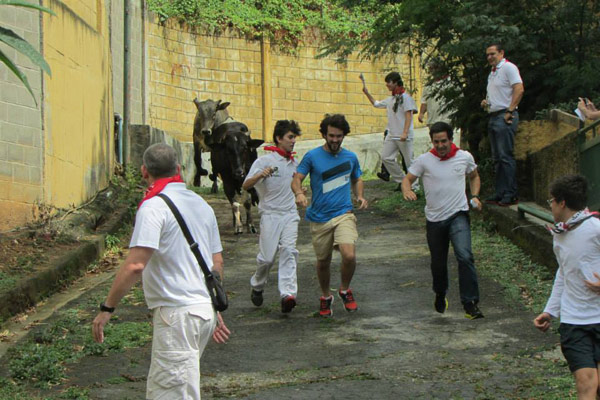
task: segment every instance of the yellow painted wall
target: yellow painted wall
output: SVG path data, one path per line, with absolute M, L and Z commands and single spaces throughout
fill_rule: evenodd
M 108 25 L 104 2 L 99 0 L 51 0 L 46 3 L 58 16 L 54 17 L 44 16 L 43 22 L 44 38 L 44 55 L 52 70 L 52 77 L 45 79 L 45 100 L 44 107 L 45 141 L 44 201 L 56 207 L 67 207 L 73 204 L 80 204 L 108 185 L 113 160 L 112 125 L 113 120 L 111 86 L 110 48 Z
M 344 113 L 350 122 L 352 135 L 384 131 L 387 119 L 385 109 L 374 109 L 362 92 L 362 85 L 357 75 L 363 72 L 370 91 L 376 99 L 382 99 L 389 95 L 384 82 L 385 75 L 392 70 L 400 71 L 409 91 L 414 92 L 421 90 L 419 63 L 404 57 L 389 62 L 360 61 L 353 56 L 345 66 L 337 64 L 331 59 L 315 59 L 317 44 L 301 49 L 297 56 L 282 55 L 269 49 L 268 57 L 261 58 L 261 46 L 259 41 L 247 41 L 231 34 L 215 37 L 194 34 L 184 25 L 171 21 L 162 26 L 152 14 L 147 21 L 147 34 L 149 65 L 150 125 L 163 130 L 183 141 L 191 141 L 196 108 L 192 102 L 194 98 L 230 101 L 229 115 L 249 125 L 253 137 L 263 138 L 263 74 L 271 85 L 271 96 L 265 95 L 264 104 L 269 108 L 266 118 L 266 139 L 271 140 L 273 123 L 279 119 L 294 119 L 300 123 L 304 139 L 319 138 L 318 126 L 325 113 Z M 261 59 L 266 59 L 268 65 L 263 65 Z

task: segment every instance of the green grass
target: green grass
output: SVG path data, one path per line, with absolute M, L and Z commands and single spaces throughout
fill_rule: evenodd
M 143 322 L 119 322 L 118 318 L 113 318 L 105 328 L 105 342 L 101 344 L 96 343 L 92 340 L 89 323 L 92 317 L 89 313 L 78 309 L 70 309 L 59 312 L 59 317 L 44 327 L 34 332 L 23 342 L 9 350 L 5 359 L 8 366 L 10 377 L 16 382 L 38 388 L 45 388 L 60 383 L 65 376 L 65 364 L 89 355 L 105 355 L 112 352 L 119 352 L 129 348 L 135 348 L 140 347 L 151 341 L 151 325 L 149 321 Z M 82 397 L 66 397 L 70 398 L 84 398 Z

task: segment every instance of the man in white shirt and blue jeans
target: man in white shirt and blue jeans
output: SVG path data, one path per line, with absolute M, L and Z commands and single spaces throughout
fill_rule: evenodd
M 109 321 L 119 302 L 137 281 L 142 278 L 147 307 L 153 311 L 153 337 L 151 363 L 147 381 L 146 399 L 200 399 L 200 358 L 211 335 L 216 343 L 224 343 L 229 337 L 229 332 L 219 313 L 215 312 L 205 283 L 204 275 L 184 236 L 180 226 L 164 200 L 155 196 L 159 193 L 165 193 L 179 209 L 209 269 L 222 278 L 223 270 L 222 248 L 216 218 L 212 208 L 197 194 L 187 189 L 179 174 L 180 170 L 175 150 L 162 142 L 149 147 L 143 154 L 142 175 L 150 185 L 137 213 L 128 256 L 118 272 L 106 299 L 100 306 L 100 312 L 93 321 L 93 339 L 101 344 L 104 340 L 104 327 Z
M 263 302 L 263 292 L 269 276 L 269 272 L 274 263 L 277 250 L 279 250 L 279 256 L 278 283 L 281 301 L 281 309 L 283 313 L 289 313 L 296 306 L 297 286 L 297 263 L 299 253 L 296 248 L 296 244 L 298 232 L 298 224 L 300 220 L 295 201 L 295 196 L 291 189 L 291 183 L 298 164 L 293 155 L 293 150 L 297 136 L 302 135 L 299 125 L 293 120 L 278 120 L 275 126 L 273 136 L 274 146 L 267 146 L 263 149 L 272 152 L 258 158 L 253 164 L 242 187 L 245 191 L 254 187 L 258 194 L 260 201 L 258 206 L 261 217 L 260 227 L 259 250 L 257 257 L 257 270 L 250 280 L 251 288 L 251 300 L 255 306 L 261 306 Z
M 469 152 L 459 149 L 453 142 L 453 131 L 451 126 L 444 122 L 436 122 L 430 128 L 429 132 L 433 147 L 430 151 L 420 156 L 414 161 L 402 183 L 403 198 L 408 201 L 414 201 L 418 198 L 410 186 L 420 177 L 422 180 L 426 201 L 425 209 L 427 240 L 431 256 L 431 269 L 435 296 L 434 307 L 437 312 L 444 313 L 448 307 L 446 295 L 449 286 L 447 261 L 450 241 L 453 246 L 458 265 L 460 299 L 465 311 L 465 317 L 471 319 L 484 318 L 483 313 L 478 309 L 479 297 L 478 281 L 471 246 L 471 237 L 468 201 L 465 192 L 466 179 L 469 180 L 472 207 L 478 210 L 482 207 L 479 197 L 481 183 L 473 157 Z
M 549 202 L 556 225 L 549 229 L 553 235 L 553 249 L 559 266 L 550 297 L 543 312 L 534 319 L 534 326 L 544 332 L 549 329 L 551 319 L 560 317 L 559 331 L 562 351 L 576 382 L 578 399 L 595 399 L 600 390 L 599 370 L 600 366 L 600 221 L 596 212 L 591 212 L 586 208 L 587 196 L 587 182 L 584 177 L 577 175 L 562 176 L 551 184 Z
M 481 101 L 481 106 L 488 110 L 489 115 L 488 132 L 493 160 L 495 165 L 495 194 L 486 200 L 487 203 L 503 206 L 509 206 L 518 203 L 518 194 L 516 178 L 516 162 L 514 156 L 514 138 L 518 129 L 519 116 L 517 107 L 522 98 L 524 91 L 523 83 L 518 68 L 512 63 L 504 58 L 504 50 L 501 44 L 492 44 L 486 48 L 487 61 L 492 68 L 488 77 L 487 92 L 487 98 Z

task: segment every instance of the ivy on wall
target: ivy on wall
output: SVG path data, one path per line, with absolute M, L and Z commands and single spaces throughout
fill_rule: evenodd
M 252 40 L 264 38 L 269 39 L 274 47 L 285 53 L 293 54 L 309 40 L 331 37 L 342 36 L 351 40 L 359 40 L 367 34 L 374 17 L 372 11 L 377 4 L 376 0 L 362 1 L 360 6 L 345 9 L 336 1 L 318 0 L 148 0 L 149 9 L 157 14 L 162 22 L 172 18 L 193 27 L 203 34 L 218 35 L 229 29 L 236 31 L 242 36 Z

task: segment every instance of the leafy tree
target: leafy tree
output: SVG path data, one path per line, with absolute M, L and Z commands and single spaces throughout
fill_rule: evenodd
M 26 56 L 36 65 L 43 69 L 47 74 L 51 76 L 51 71 L 49 66 L 45 60 L 39 52 L 25 40 L 11 30 L 0 26 L 0 41 L 13 48 Z M 35 101 L 35 97 L 26 76 L 16 65 L 13 61 L 8 58 L 4 52 L 0 48 L 0 59 L 17 77 L 25 86 Z M 21 0 L 0 0 L 0 6 L 8 5 L 35 9 L 55 15 L 53 11 L 47 8 Z
M 562 102 L 572 111 L 578 95 L 593 98 L 600 96 L 600 75 L 597 67 L 600 60 L 600 0 L 523 0 L 518 4 L 513 1 L 499 0 L 492 2 L 485 0 L 413 0 L 393 1 L 387 0 L 370 9 L 375 16 L 358 41 L 351 37 L 340 35 L 329 37 L 321 55 L 337 55 L 342 59 L 353 50 L 358 50 L 366 58 L 378 58 L 397 53 L 421 54 L 424 66 L 431 58 L 436 58 L 441 66 L 431 80 L 447 74 L 460 90 L 449 89 L 440 94 L 450 108 L 458 111 L 454 114 L 455 124 L 461 127 L 471 145 L 471 149 L 476 151 L 481 137 L 486 131 L 485 125 L 486 119 L 478 104 L 485 97 L 487 78 L 489 71 L 485 58 L 486 45 L 499 41 L 504 44 L 506 56 L 520 68 L 526 91 L 519 108 L 523 117 L 530 118 L 539 110 Z M 357 6 L 358 0 L 345 0 L 344 5 L 350 8 Z

